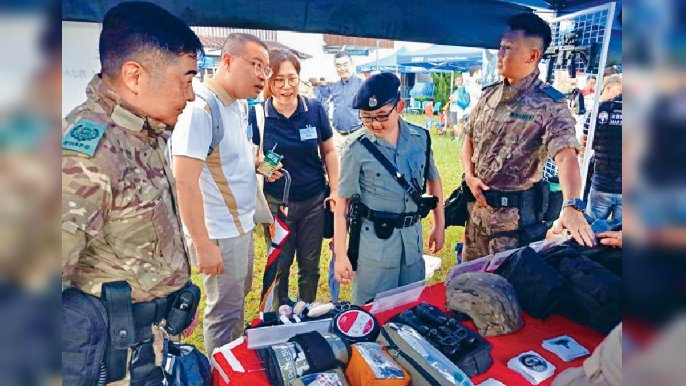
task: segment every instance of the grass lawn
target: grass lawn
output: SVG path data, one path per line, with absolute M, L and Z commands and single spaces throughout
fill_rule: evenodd
M 458 142 L 450 140 L 449 136 L 437 136 L 433 128 L 432 133 L 432 146 L 436 164 L 442 180 L 444 193 L 446 199 L 457 186 L 463 171 L 459 155 Z M 266 255 L 266 250 L 261 227 L 255 230 L 255 258 L 252 291 L 246 297 L 245 316 L 246 323 L 257 317 Z M 464 229 L 460 227 L 452 227 L 447 230 L 444 247 L 438 254 L 442 261 L 442 266 L 435 273 L 429 284 L 443 281 L 446 275 L 456 262 L 454 248 L 457 241 L 461 240 Z M 321 275 L 319 283 L 317 301 L 330 301 L 328 285 L 328 266 L 331 258 L 331 254 L 328 246 L 328 240 L 324 240 L 321 257 L 320 268 Z M 200 323 L 194 334 L 183 339 L 204 351 L 202 328 Z M 290 285 L 289 294 L 292 299 L 297 298 L 297 263 L 294 262 L 290 274 Z M 192 276 L 193 282 L 202 288 L 203 296 L 199 309 L 199 317 L 201 322 L 205 305 L 205 295 L 201 277 L 195 270 Z M 352 285 L 341 286 L 340 300 L 351 300 Z M 407 115 L 406 119 L 410 122 L 424 127 L 424 115 Z M 424 241 L 428 240 L 428 234 L 431 227 L 431 215 L 423 220 Z

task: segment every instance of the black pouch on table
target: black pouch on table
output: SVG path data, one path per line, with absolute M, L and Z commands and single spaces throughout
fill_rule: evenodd
M 97 383 L 101 373 L 101 368 L 107 344 L 108 330 L 107 315 L 104 307 L 99 298 L 85 293 L 75 288 L 68 288 L 62 291 L 62 381 L 63 385 L 84 386 L 89 386 Z
M 402 312 L 394 321 L 411 326 L 461 369 L 469 378 L 486 372 L 493 365 L 493 359 L 490 353 L 492 348 L 491 344 L 478 334 L 468 329 L 457 320 L 434 306 L 424 302 L 409 310 Z
M 614 327 L 622 321 L 622 287 L 621 278 L 615 275 L 598 263 L 582 256 L 562 259 L 559 271 L 570 282 L 573 295 L 573 300 L 570 307 L 564 307 L 564 314 L 574 321 L 590 327 L 604 335 L 608 334 Z
M 522 309 L 534 318 L 543 319 L 556 312 L 560 305 L 565 303 L 565 299 L 569 299 L 571 294 L 562 275 L 552 266 L 545 261 L 539 254 L 528 246 L 517 251 L 502 265 L 495 272 L 508 280 L 516 291 Z

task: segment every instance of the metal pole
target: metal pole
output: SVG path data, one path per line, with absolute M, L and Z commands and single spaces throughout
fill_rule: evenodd
M 607 4 L 608 8 L 607 21 L 600 59 L 599 61 L 597 79 L 593 107 L 591 111 L 590 123 L 588 131 L 586 145 L 583 158 L 581 174 L 582 178 L 581 192 L 579 194 L 580 198 L 585 191 L 589 166 L 592 152 L 592 145 L 593 143 L 599 106 L 604 74 L 611 35 L 611 31 L 614 20 L 615 12 L 615 2 Z

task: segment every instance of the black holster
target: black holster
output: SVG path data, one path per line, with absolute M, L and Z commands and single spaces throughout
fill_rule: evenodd
M 348 215 L 349 225 L 349 239 L 347 252 L 353 271 L 356 271 L 358 258 L 359 254 L 360 234 L 362 226 L 362 215 L 363 205 L 358 194 L 354 194 L 351 198 Z

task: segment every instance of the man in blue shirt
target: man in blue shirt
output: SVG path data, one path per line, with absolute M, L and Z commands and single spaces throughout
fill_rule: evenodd
M 362 85 L 362 80 L 356 77 L 353 69 L 352 60 L 349 54 L 345 52 L 340 52 L 335 55 L 335 65 L 340 81 L 334 83 L 331 87 L 331 95 L 333 102 L 334 145 L 340 158 L 344 143 L 346 137 L 361 127 L 362 124 L 358 114 L 358 110 L 352 108 L 353 99 Z
M 314 88 L 314 92 L 317 99 L 323 106 L 328 116 L 329 108 L 329 101 L 331 97 L 331 90 L 330 86 L 326 81 L 324 77 L 320 77 L 317 87 Z

